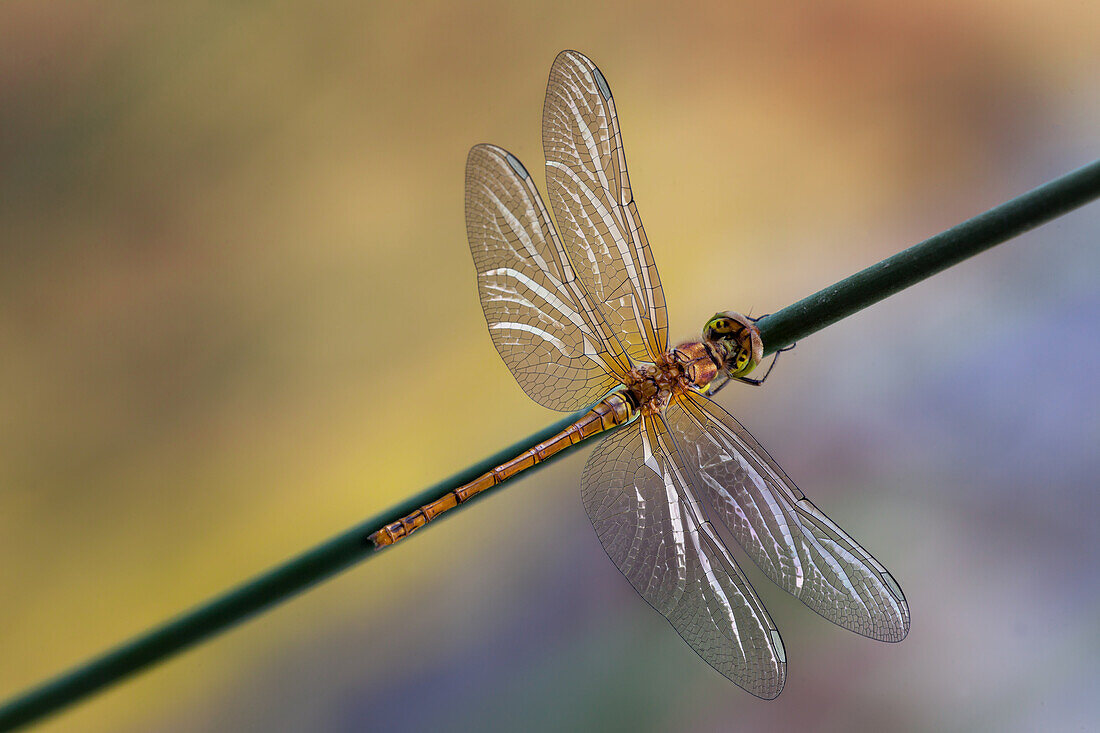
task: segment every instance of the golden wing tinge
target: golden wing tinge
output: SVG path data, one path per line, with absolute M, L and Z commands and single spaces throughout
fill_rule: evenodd
M 549 198 L 563 242 L 580 280 L 632 360 L 652 362 L 667 349 L 667 317 L 662 285 L 633 199 L 614 101 L 605 77 L 589 59 L 575 51 L 560 52 L 551 69 L 543 112 L 543 137 Z
M 911 621 L 908 605 L 898 583 L 878 561 L 807 499 L 769 455 L 733 417 L 706 396 L 692 394 L 676 398 L 664 416 L 687 465 L 694 487 L 714 517 L 723 523 L 751 558 L 775 582 L 831 622 L 873 639 L 895 642 L 905 638 Z
M 707 521 L 692 494 L 671 437 L 660 417 L 644 416 L 602 440 L 588 460 L 582 479 L 582 496 L 586 511 L 606 552 L 641 596 L 667 619 L 684 640 L 710 665 L 746 691 L 765 699 L 775 698 L 785 685 L 786 654 L 779 633 L 753 589 Z
M 522 388 L 542 406 L 561 411 L 575 411 L 603 397 L 628 369 L 628 360 L 599 317 L 574 274 L 529 174 L 516 157 L 494 145 L 478 145 L 471 149 L 467 159 L 465 208 L 468 238 L 478 278 L 480 299 L 494 345 Z

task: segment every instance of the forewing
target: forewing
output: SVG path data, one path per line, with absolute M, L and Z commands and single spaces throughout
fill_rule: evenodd
M 665 616 L 680 635 L 704 660 L 740 687 L 759 697 L 770 699 L 779 695 L 784 683 L 786 664 L 782 641 L 767 612 L 692 497 L 670 436 L 659 418 L 644 417 L 603 439 L 590 457 L 582 478 L 582 497 L 588 515 L 607 554 L 644 599 Z
M 652 362 L 665 352 L 667 340 L 667 318 L 662 287 L 632 195 L 614 101 L 605 78 L 591 61 L 576 51 L 562 51 L 552 66 L 544 105 L 543 136 L 549 198 L 566 250 L 584 286 L 633 360 Z
M 710 399 L 694 393 L 676 398 L 664 415 L 701 497 L 716 518 L 726 526 L 756 564 L 779 585 L 828 620 L 864 636 L 891 642 L 900 641 L 908 632 L 910 621 L 909 609 L 899 585 L 887 570 L 869 553 L 808 500 L 767 453 L 735 419 Z
M 466 220 L 469 243 L 477 272 L 480 299 L 495 347 L 523 389 L 538 403 L 554 410 L 573 411 L 600 399 L 626 370 L 628 361 L 588 300 L 571 267 L 529 174 L 515 157 L 497 146 L 479 145 L 470 150 L 466 168 Z

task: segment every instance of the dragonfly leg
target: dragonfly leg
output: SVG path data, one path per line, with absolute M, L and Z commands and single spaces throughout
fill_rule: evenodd
M 737 381 L 753 386 L 762 386 L 774 368 L 779 354 L 793 349 L 798 344 L 790 344 L 790 345 L 776 351 L 768 368 L 763 377 L 757 379 L 744 376 L 733 378 Z M 764 316 L 757 318 L 749 318 L 755 322 Z

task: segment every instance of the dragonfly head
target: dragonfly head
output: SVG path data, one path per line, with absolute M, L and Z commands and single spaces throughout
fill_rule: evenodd
M 735 379 L 747 375 L 759 364 L 763 357 L 763 346 L 759 330 L 753 321 L 740 313 L 730 311 L 716 314 L 705 324 L 702 335 L 705 342 L 718 356 L 723 365 L 723 370 L 729 379 Z

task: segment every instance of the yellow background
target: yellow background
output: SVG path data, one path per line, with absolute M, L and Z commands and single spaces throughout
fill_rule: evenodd
M 6 697 L 245 579 L 557 419 L 524 397 L 492 348 L 478 303 L 463 221 L 463 164 L 470 145 L 491 141 L 512 150 L 542 183 L 540 118 L 547 71 L 558 50 L 576 47 L 599 63 L 615 94 L 635 193 L 669 300 L 671 339 L 691 337 L 716 309 L 767 313 L 1098 155 L 1100 14 L 1093 3 L 947 2 L 894 4 L 868 1 L 816 3 L 543 3 L 4 3 L 0 8 L 0 696 Z M 715 675 L 629 587 L 602 553 L 577 497 L 584 450 L 370 562 L 52 720 L 43 731 L 574 729 L 1060 729 L 1086 726 L 1098 708 L 1096 471 L 1100 213 L 1093 205 L 810 338 L 783 358 L 766 389 L 730 387 L 720 396 L 814 500 L 890 568 L 909 596 L 914 628 L 902 645 L 877 644 L 831 626 L 749 570 L 785 638 L 791 667 L 783 696 L 766 704 Z

